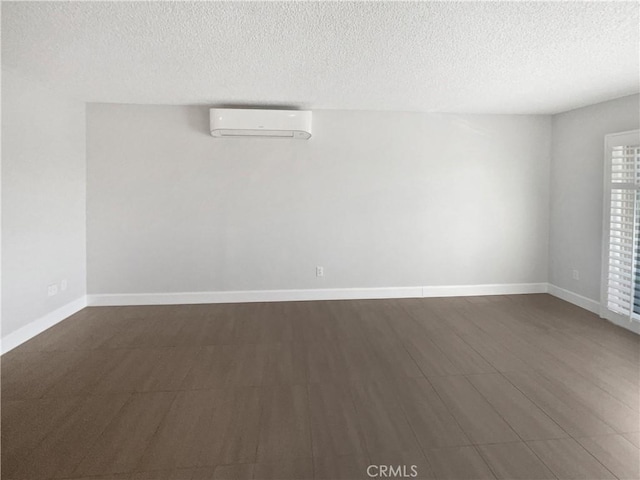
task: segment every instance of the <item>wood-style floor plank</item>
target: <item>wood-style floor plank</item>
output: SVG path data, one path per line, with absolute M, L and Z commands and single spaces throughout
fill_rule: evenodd
M 87 477 L 74 477 L 66 480 L 131 480 L 132 475 L 128 473 L 124 474 L 117 474 L 103 475 Z M 149 475 L 154 475 L 150 477 L 145 477 L 149 480 L 175 480 L 171 477 L 167 477 L 164 472 L 149 472 Z M 180 480 L 184 480 L 181 477 Z
M 338 457 L 348 455 L 358 456 L 365 454 L 363 433 L 360 428 L 354 404 L 349 389 L 344 387 L 344 385 L 324 383 L 325 384 L 310 384 L 308 388 L 313 457 Z
M 1 426 L 2 466 L 6 467 L 18 456 L 28 455 L 45 437 L 51 431 L 59 426 L 78 406 L 81 400 L 79 397 L 73 398 L 57 398 L 14 400 L 3 401 L 1 407 Z
M 496 371 L 486 360 L 456 334 L 438 334 L 431 337 L 436 345 L 447 357 L 459 373 L 467 374 L 492 373 Z
M 155 306 L 89 307 L 2 356 L 2 480 L 124 480 L 364 479 L 369 465 L 387 465 L 386 475 L 416 466 L 416 478 L 539 478 L 598 479 L 639 477 L 637 460 L 640 443 L 640 338 L 557 298 L 542 294 L 480 297 Z
M 483 332 L 471 334 L 462 334 L 461 338 L 473 348 L 497 370 L 501 372 L 514 371 L 526 371 L 532 368 L 521 360 L 518 356 L 511 352 L 500 343 Z
M 470 441 L 444 403 L 428 381 L 424 379 L 408 379 L 400 384 L 398 384 L 397 393 L 406 416 L 422 448 L 427 449 L 451 446 L 471 445 Z
M 193 347 L 219 345 L 228 345 L 234 343 L 235 318 L 212 313 L 208 314 L 201 312 L 193 318 L 189 318 L 184 321 L 181 328 L 176 335 L 176 347 Z
M 394 338 L 385 337 L 381 337 L 376 340 L 370 340 L 371 345 L 372 359 L 373 369 L 383 375 L 393 378 L 400 378 L 404 377 L 411 378 L 420 378 L 423 376 L 421 371 L 414 359 L 409 354 L 401 341 Z
M 252 480 L 253 478 L 254 464 L 236 464 L 232 465 L 221 465 L 215 468 L 213 478 L 213 480 Z
M 156 348 L 177 346 L 180 332 L 186 320 L 176 315 L 163 315 L 155 316 L 145 315 L 140 318 L 134 315 L 134 318 L 130 318 L 126 323 L 126 327 L 117 329 L 114 335 L 103 345 L 108 348 Z M 172 312 L 178 307 L 172 306 Z
M 133 394 L 127 403 L 118 413 L 114 419 L 105 429 L 75 470 L 75 474 L 88 476 L 106 473 L 124 473 L 133 471 L 150 443 L 152 438 L 169 410 L 175 396 L 174 392 L 153 392 L 147 393 Z
M 540 375 L 534 372 L 506 372 L 504 374 L 508 380 L 551 418 L 565 431 L 571 435 L 576 436 L 598 435 L 615 433 L 613 429 L 582 404 L 576 402 L 576 398 L 559 389 Z
M 47 388 L 43 395 L 46 398 L 81 396 L 85 396 L 90 394 L 95 391 L 96 384 L 112 371 L 120 360 L 119 352 L 115 352 L 111 350 L 96 349 L 90 350 L 82 351 L 77 359 L 69 369 Z
M 213 468 L 192 468 L 190 469 L 160 470 L 141 472 L 135 472 L 126 477 L 129 480 L 211 480 L 215 478 Z M 91 479 L 96 477 L 87 477 Z
M 260 422 L 265 412 L 261 410 L 266 400 L 264 392 L 256 387 L 227 389 L 216 399 L 209 429 L 214 432 L 214 437 L 210 440 L 203 443 L 200 460 L 201 465 L 244 463 L 255 461 L 260 437 Z
M 519 437 L 472 385 L 464 376 L 450 376 L 448 377 L 434 377 L 429 380 L 452 413 L 466 434 L 474 444 L 498 443 L 518 441 Z
M 270 460 L 287 461 L 292 458 L 312 458 L 308 394 L 306 386 L 281 386 L 279 387 L 264 387 L 261 392 L 262 402 L 259 440 L 257 451 L 257 463 L 265 463 Z
M 313 461 L 311 457 L 294 457 L 290 458 L 285 458 L 275 461 L 259 463 L 254 466 L 253 478 L 257 480 L 312 480 L 314 477 L 314 472 Z
M 425 454 L 434 473 L 436 478 L 442 480 L 487 480 L 496 478 L 487 464 L 478 452 L 475 447 L 469 446 L 454 447 L 426 450 Z
M 238 311 L 235 316 L 234 335 L 234 343 L 241 344 L 287 343 L 293 341 L 293 319 L 284 315 L 278 315 L 277 312 L 283 308 L 278 303 L 268 304 L 260 303 L 253 305 L 246 304 L 237 306 Z
M 527 442 L 529 446 L 555 475 L 559 479 L 575 480 L 594 479 L 615 479 L 616 477 L 587 451 L 572 438 Z
M 208 389 L 243 386 L 290 385 L 298 384 L 306 386 L 307 374 L 305 351 L 300 345 L 292 343 L 266 343 L 261 344 L 225 345 L 204 347 L 200 349 L 193 366 L 184 377 L 182 384 L 182 389 L 194 389 L 203 388 Z
M 162 350 L 157 364 L 146 377 L 139 382 L 136 386 L 135 391 L 140 392 L 167 391 L 175 391 L 180 390 L 183 380 L 195 364 L 199 348 L 184 347 L 186 348 L 169 347 Z
M 77 404 L 72 412 L 67 415 L 27 456 L 16 455 L 6 464 L 3 460 L 2 471 L 3 477 L 21 479 L 38 479 L 71 477 L 80 461 L 84 458 L 90 448 L 117 415 L 130 398 L 129 394 L 114 395 L 97 397 L 87 397 Z
M 358 418 L 363 434 L 366 448 L 370 455 L 375 453 L 395 451 L 414 451 L 419 449 L 418 442 L 406 418 L 399 400 L 393 391 L 393 384 L 382 381 L 371 381 L 354 383 L 351 389 Z
M 403 341 L 405 347 L 414 360 L 418 365 L 424 376 L 437 376 L 458 375 L 466 373 L 476 373 L 474 372 L 466 372 L 458 366 L 451 362 L 450 358 L 441 351 L 437 346 L 434 339 L 430 339 L 427 335 L 418 335 L 405 338 Z
M 76 363 L 82 356 L 82 352 L 70 351 L 54 351 L 50 352 L 26 351 L 17 349 L 2 358 L 1 368 L 2 386 L 2 400 L 34 399 L 42 397 L 60 379 L 77 364 Z
M 636 432 L 632 433 L 626 433 L 622 435 L 630 442 L 638 448 L 640 449 L 640 432 Z
M 165 418 L 152 439 L 136 469 L 143 471 L 170 470 L 182 469 L 201 465 L 200 461 L 204 446 L 215 440 L 217 433 L 212 424 L 213 410 L 221 392 L 217 390 L 193 390 L 178 392 Z
M 184 391 L 177 395 L 165 419 L 150 443 L 137 469 L 142 470 L 158 470 L 239 463 L 254 463 L 258 441 L 261 399 L 258 387 L 239 387 L 229 389 Z
M 523 480 L 528 479 L 532 480 L 555 479 L 554 475 L 540 460 L 525 443 L 519 442 L 514 443 L 482 445 L 477 448 L 499 480 Z
M 372 464 L 366 456 L 350 455 L 345 456 L 329 457 L 314 457 L 314 479 L 319 480 L 370 480 L 372 477 L 367 474 L 367 468 Z
M 164 349 L 156 348 L 127 349 L 120 348 L 109 351 L 112 360 L 108 363 L 110 368 L 99 376 L 90 393 L 96 395 L 125 392 L 135 392 L 160 364 L 163 355 Z
M 311 342 L 306 344 L 306 359 L 308 375 L 308 381 L 311 383 L 326 383 L 330 384 L 338 382 L 344 383 L 348 383 L 350 379 L 347 370 L 347 359 L 344 351 L 344 347 L 341 342 Z
M 338 323 L 329 305 L 330 302 L 288 302 L 282 304 L 282 314 L 292 319 L 293 340 L 297 342 L 309 343 L 310 342 L 335 342 L 344 337 L 339 329 Z
M 563 367 L 559 366 L 553 370 L 541 372 L 543 376 L 553 385 L 556 391 L 562 391 L 564 396 L 569 396 L 575 399 L 572 403 L 582 404 L 618 432 L 632 432 L 640 430 L 640 412 L 638 408 L 633 409 L 617 399 L 600 387 L 584 378 L 579 374 L 569 371 Z
M 454 298 L 433 298 L 427 303 L 417 300 L 407 302 L 414 307 L 409 307 L 408 311 L 415 320 L 420 325 L 431 333 L 454 333 L 456 334 L 477 332 L 478 328 L 474 319 L 476 311 L 475 307 L 470 308 L 466 302 L 462 302 Z
M 606 435 L 608 436 L 589 437 L 585 437 L 577 439 L 580 444 L 621 480 L 634 480 L 640 478 L 640 450 L 622 435 Z
M 569 435 L 557 425 L 557 424 L 499 373 L 467 376 L 468 380 L 507 422 L 523 440 L 529 440 L 563 438 Z

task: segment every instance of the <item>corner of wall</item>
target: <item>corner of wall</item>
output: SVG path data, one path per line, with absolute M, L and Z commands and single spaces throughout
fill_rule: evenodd
M 12 69 L 2 67 L 2 173 L 1 177 L 2 207 L 2 335 L 3 351 L 27 334 L 36 334 L 61 320 L 86 303 L 87 279 L 86 249 L 86 104 L 67 97 L 51 87 Z M 58 296 L 47 296 L 47 287 L 57 283 Z M 34 112 L 39 112 L 35 122 Z

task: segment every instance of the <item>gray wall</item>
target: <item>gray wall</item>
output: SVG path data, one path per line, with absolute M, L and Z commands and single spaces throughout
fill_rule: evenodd
M 599 104 L 554 116 L 491 116 L 331 111 L 314 111 L 314 138 L 309 141 L 210 138 L 206 108 L 115 105 L 88 105 L 86 123 L 84 105 L 65 99 L 5 68 L 2 77 L 2 261 L 2 318 L 3 336 L 85 294 L 85 247 L 88 243 L 89 292 L 96 294 L 281 289 L 549 282 L 598 301 L 600 276 L 603 140 L 605 134 L 639 127 L 638 95 Z M 47 285 L 67 279 L 69 289 L 47 298 Z M 87 190 L 88 238 L 85 242 L 85 185 Z M 325 278 L 315 278 L 315 265 L 325 266 Z M 85 126 L 87 135 L 88 177 L 85 184 Z M 571 279 L 572 269 L 580 270 L 579 281 Z
M 636 129 L 640 128 L 640 95 L 634 95 L 566 112 L 553 116 L 552 160 L 550 182 L 551 189 L 550 226 L 549 283 L 599 302 L 600 298 L 603 198 L 604 138 L 606 134 Z M 579 280 L 574 280 L 571 273 L 574 269 L 579 271 Z
M 2 76 L 2 335 L 5 336 L 21 327 L 86 294 L 86 205 L 85 198 L 86 178 L 85 107 L 83 103 L 63 99 L 53 92 L 24 78 L 3 66 Z M 63 278 L 67 280 L 69 288 L 50 298 L 47 294 L 47 285 L 57 283 L 59 288 Z
M 309 142 L 274 139 L 214 139 L 208 135 L 208 108 L 92 104 L 87 106 L 88 198 L 88 288 L 89 294 L 438 285 L 547 282 L 548 201 L 551 119 L 547 116 L 487 116 L 338 111 L 313 111 L 314 136 Z M 315 278 L 315 265 L 325 266 L 325 278 Z

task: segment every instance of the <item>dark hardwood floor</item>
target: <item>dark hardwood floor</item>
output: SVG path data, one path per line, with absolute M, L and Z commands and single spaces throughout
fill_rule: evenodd
M 87 308 L 2 357 L 2 479 L 185 479 L 368 479 L 367 466 L 376 465 L 368 473 L 390 478 L 489 479 L 640 479 L 640 338 L 585 311 L 547 295 L 464 298 Z

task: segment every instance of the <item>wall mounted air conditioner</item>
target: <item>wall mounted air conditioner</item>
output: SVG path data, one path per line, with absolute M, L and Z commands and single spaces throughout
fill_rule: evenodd
M 278 138 L 309 139 L 311 135 L 311 111 L 281 110 L 211 108 L 210 113 L 210 127 L 211 135 L 215 137 L 269 137 Z

